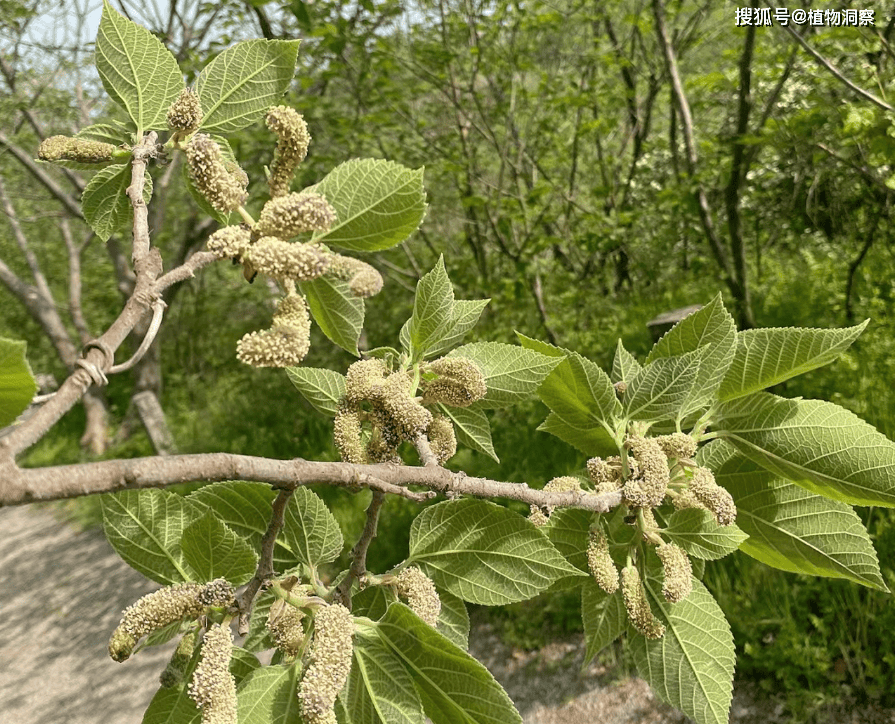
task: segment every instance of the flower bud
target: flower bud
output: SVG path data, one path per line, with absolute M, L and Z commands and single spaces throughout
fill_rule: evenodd
M 107 163 L 113 161 L 113 153 L 117 148 L 111 144 L 74 137 L 57 135 L 47 138 L 41 142 L 38 151 L 38 158 L 47 161 L 70 161 L 88 164 L 94 164 Z
M 229 671 L 229 667 L 233 646 L 230 631 L 219 624 L 214 624 L 207 631 L 203 640 L 200 655 L 200 660 L 193 674 L 188 690 L 189 696 L 201 710 L 202 724 L 237 724 L 237 701 L 235 679 Z
M 632 435 L 627 438 L 626 444 L 630 449 L 634 458 L 638 462 L 639 474 L 635 477 L 631 477 L 625 484 L 623 489 L 626 503 L 631 506 L 647 508 L 658 507 L 663 502 L 670 479 L 670 473 L 667 458 L 655 439 Z
M 199 99 L 191 88 L 184 88 L 168 109 L 166 119 L 168 128 L 174 131 L 183 131 L 190 132 L 196 130 L 202 121 L 203 115 Z
M 610 595 L 619 589 L 619 573 L 610 555 L 607 538 L 603 532 L 595 530 L 590 531 L 587 553 L 588 568 L 599 587 Z
M 289 194 L 270 199 L 264 206 L 254 229 L 263 236 L 275 236 L 285 240 L 304 232 L 323 231 L 329 230 L 336 220 L 336 211 L 322 195 L 311 192 Z
M 335 722 L 334 707 L 337 696 L 346 683 L 351 668 L 352 642 L 354 631 L 353 619 L 348 609 L 339 604 L 333 604 L 318 610 L 314 618 L 314 637 L 310 649 L 309 666 L 305 669 L 297 694 L 300 704 L 300 712 L 305 724 L 331 724 Z
M 250 246 L 250 232 L 242 226 L 228 226 L 217 230 L 209 237 L 206 243 L 208 248 L 217 258 L 222 259 L 228 258 L 241 261 L 243 255 Z
M 396 586 L 398 595 L 407 600 L 409 608 L 423 621 L 434 628 L 437 624 L 441 609 L 441 601 L 433 583 L 417 566 L 411 566 L 401 571 L 396 580 Z
M 481 369 L 473 360 L 460 356 L 441 358 L 427 365 L 426 371 L 436 373 L 438 378 L 423 383 L 423 404 L 441 403 L 455 407 L 466 407 L 485 396 L 487 389 L 484 375 Z
M 442 465 L 456 453 L 457 447 L 457 441 L 452 421 L 447 417 L 437 413 L 433 413 L 433 418 L 426 432 L 427 439 L 439 465 Z
M 662 563 L 664 578 L 662 592 L 666 600 L 671 603 L 675 603 L 684 600 L 690 593 L 692 589 L 692 565 L 686 552 L 674 543 L 666 543 L 656 547 L 656 552 Z
M 194 185 L 213 208 L 222 213 L 232 211 L 241 205 L 247 197 L 246 188 L 247 176 L 243 173 L 241 178 L 237 173 L 227 170 L 220 147 L 206 134 L 196 133 L 186 145 L 186 155 L 190 177 Z
M 326 254 L 315 244 L 288 242 L 272 236 L 264 236 L 248 248 L 243 257 L 256 271 L 277 279 L 292 279 L 298 282 L 311 280 L 322 276 L 326 268 Z
M 303 612 L 281 599 L 277 599 L 270 608 L 266 625 L 277 648 L 287 655 L 293 657 L 299 654 L 304 644 L 305 633 L 302 624 Z
M 276 106 L 269 110 L 266 117 L 266 126 L 278 136 L 277 146 L 270 168 L 270 175 L 268 181 L 271 199 L 287 194 L 297 166 L 306 156 L 311 138 L 308 131 L 308 127 L 301 114 L 291 108 L 284 106 Z
M 635 566 L 628 566 L 621 571 L 621 584 L 623 597 L 628 617 L 635 628 L 645 637 L 651 639 L 661 638 L 665 632 L 665 627 L 652 613 L 638 570 Z

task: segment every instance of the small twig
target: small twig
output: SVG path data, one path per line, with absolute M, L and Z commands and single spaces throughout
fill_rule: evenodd
M 160 294 L 170 287 L 178 283 L 194 277 L 196 271 L 218 260 L 218 257 L 213 253 L 205 251 L 201 251 L 193 254 L 181 265 L 171 270 L 156 280 L 155 287 L 156 292 Z
M 152 305 L 153 315 L 149 328 L 142 342 L 137 350 L 130 359 L 123 363 L 111 367 L 106 371 L 111 374 L 122 372 L 130 369 L 142 359 L 154 341 L 160 327 L 162 321 L 164 310 L 167 306 L 161 299 L 157 299 Z
M 290 498 L 294 493 L 294 489 L 281 489 L 272 504 L 272 512 L 268 527 L 262 539 L 261 546 L 261 551 L 255 573 L 244 590 L 237 599 L 237 606 L 240 612 L 239 617 L 239 632 L 248 631 L 249 619 L 254 598 L 263 584 L 274 575 L 273 558 L 276 540 L 284 524 L 285 511 Z
M 373 491 L 371 500 L 366 512 L 366 522 L 360 537 L 350 553 L 352 562 L 347 575 L 338 588 L 337 594 L 345 606 L 350 608 L 351 596 L 350 592 L 354 582 L 362 580 L 366 573 L 366 558 L 369 547 L 376 535 L 380 511 L 385 500 L 385 494 L 380 491 Z
M 433 466 L 438 466 L 438 461 L 436 456 L 432 450 L 429 442 L 425 434 L 421 434 L 416 437 L 413 443 L 419 455 L 420 459 L 424 466 L 430 467 Z

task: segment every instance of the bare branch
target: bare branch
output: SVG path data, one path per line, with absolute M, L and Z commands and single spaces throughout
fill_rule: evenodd
M 81 279 L 81 253 L 87 244 L 76 245 L 73 239 L 68 219 L 62 219 L 59 224 L 60 231 L 65 243 L 68 254 L 69 266 L 68 282 L 69 313 L 73 323 L 78 332 L 82 346 L 86 344 L 92 337 L 82 310 L 81 301 L 82 284 Z
M 352 585 L 356 581 L 362 580 L 366 573 L 366 558 L 369 547 L 377 533 L 379 515 L 386 496 L 380 491 L 373 491 L 371 500 L 366 512 L 365 526 L 357 542 L 350 553 L 352 561 L 347 575 L 338 588 L 338 594 L 344 605 L 350 607 Z

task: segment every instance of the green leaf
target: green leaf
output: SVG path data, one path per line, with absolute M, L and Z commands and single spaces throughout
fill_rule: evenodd
M 613 383 L 623 381 L 627 383 L 631 381 L 636 374 L 642 369 L 642 365 L 637 361 L 635 357 L 624 348 L 621 339 L 619 339 L 617 345 L 616 351 L 613 362 L 610 378 Z
M 662 534 L 683 549 L 690 555 L 703 560 L 716 560 L 736 551 L 749 536 L 735 525 L 720 526 L 709 511 L 697 509 L 685 509 L 672 513 Z
M 85 219 L 100 239 L 106 242 L 113 233 L 133 222 L 133 211 L 126 191 L 131 181 L 131 169 L 129 165 L 116 164 L 101 169 L 90 179 L 82 195 L 82 208 Z M 147 205 L 151 199 L 153 186 L 151 177 L 146 173 L 143 197 Z
M 558 358 L 545 356 L 518 346 L 493 342 L 478 342 L 459 347 L 451 352 L 447 357 L 464 357 L 474 360 L 482 370 L 485 377 L 487 393 L 479 403 L 482 408 L 502 408 L 531 398 L 545 378 L 562 360 Z
M 476 325 L 484 309 L 490 301 L 490 298 L 480 300 L 455 300 L 453 307 L 453 326 L 442 342 L 429 350 L 428 355 L 432 357 L 437 356 L 459 344 L 470 330 Z
M 610 553 L 618 566 L 624 566 L 629 547 L 634 543 L 635 529 L 625 523 L 621 508 L 616 508 L 614 512 L 607 515 L 597 516 L 590 511 L 572 508 L 562 508 L 554 511 L 550 516 L 547 524 L 542 529 L 549 539 L 566 560 L 580 571 L 589 574 L 586 552 L 588 548 L 590 527 L 595 518 L 600 518 L 609 528 Z
M 38 388 L 27 361 L 25 354 L 27 346 L 25 342 L 7 339 L 0 337 L 0 429 L 12 423 L 30 404 L 36 393 Z
M 204 132 L 227 135 L 250 125 L 262 117 L 268 109 L 279 101 L 288 88 L 294 76 L 297 55 L 300 40 L 250 40 L 235 44 L 221 53 L 203 69 L 194 85 L 204 114 L 200 127 Z
M 618 447 L 612 436 L 602 427 L 594 426 L 584 430 L 572 426 L 565 422 L 556 413 L 551 412 L 545 420 L 539 426 L 537 430 L 550 433 L 589 456 L 610 456 L 619 453 Z
M 325 335 L 335 344 L 356 356 L 360 356 L 357 345 L 364 322 L 364 300 L 356 297 L 349 291 L 348 282 L 323 276 L 316 279 L 299 283 L 300 290 L 306 295 L 311 313 Z
M 376 631 L 361 629 L 354 635 L 352 663 L 348 681 L 340 696 L 349 724 L 424 724 L 423 708 L 411 677 L 403 662 L 381 638 Z
M 444 259 L 441 255 L 434 269 L 423 276 L 418 283 L 415 296 L 413 312 L 408 329 L 411 350 L 414 360 L 422 359 L 427 352 L 441 344 L 448 336 L 453 327 L 454 292 L 444 266 Z
M 830 402 L 814 400 L 790 400 L 762 392 L 723 404 L 719 410 L 718 435 L 729 442 L 747 457 L 778 476 L 788 479 L 813 492 L 852 504 L 895 507 L 895 444 L 854 414 Z
M 306 487 L 298 487 L 290 499 L 286 509 L 284 527 L 282 533 L 297 557 L 303 563 L 314 566 L 335 560 L 341 553 L 344 543 L 340 529 L 333 515 L 320 498 Z
M 421 621 L 404 604 L 393 604 L 376 628 L 380 637 L 403 662 L 418 690 L 427 716 L 436 724 L 521 724 L 522 720 L 506 693 L 485 667 L 436 631 Z
M 653 421 L 682 418 L 700 368 L 703 349 L 673 357 L 661 357 L 644 367 L 631 381 L 625 394 L 625 413 L 628 418 L 634 420 Z
M 627 615 L 620 589 L 611 595 L 603 591 L 592 579 L 582 585 L 582 619 L 586 649 L 583 666 L 587 666 L 597 654 L 615 641 L 626 630 Z
M 777 478 L 740 454 L 727 443 L 716 441 L 706 447 L 705 464 L 714 468 L 717 482 L 729 490 L 735 501 L 739 526 L 750 536 L 739 548 L 745 553 L 769 566 L 790 572 L 844 579 L 879 590 L 889 591 L 880 573 L 877 556 L 866 530 L 859 517 L 848 505 L 812 493 L 793 483 Z
M 679 418 L 700 409 L 713 399 L 732 361 L 737 343 L 737 330 L 733 319 L 724 307 L 719 293 L 709 304 L 679 322 L 655 344 L 647 359 L 647 365 L 658 359 L 678 356 L 704 348 L 698 360 L 694 381 L 681 405 Z
M 397 596 L 393 589 L 387 586 L 373 585 L 365 588 L 352 595 L 352 613 L 356 616 L 364 616 L 377 621 L 383 616 L 390 605 L 398 600 Z
M 346 379 L 344 375 L 328 369 L 297 367 L 286 368 L 287 376 L 306 400 L 320 413 L 331 416 L 336 414 L 338 407 L 338 402 L 345 393 L 346 387 Z
M 252 672 L 260 668 L 261 664 L 254 654 L 238 646 L 233 646 L 231 661 L 229 667 L 230 671 L 233 675 L 238 687 Z
M 474 402 L 470 407 L 462 408 L 449 407 L 439 403 L 439 410 L 453 421 L 458 443 L 487 455 L 499 463 L 492 441 L 490 423 L 486 413 Z
M 241 645 L 244 649 L 251 652 L 258 652 L 272 649 L 275 645 L 266 626 L 266 623 L 270 609 L 276 598 L 271 592 L 266 591 L 258 594 L 254 601 L 249 621 L 249 633 Z
M 436 630 L 447 638 L 456 646 L 464 650 L 468 650 L 468 642 L 470 630 L 470 620 L 466 606 L 463 600 L 445 590 L 438 591 L 441 602 L 441 611 L 436 626 Z
M 299 678 L 299 666 L 270 665 L 254 669 L 242 683 L 238 691 L 238 719 L 241 724 L 302 724 L 303 720 L 299 712 L 299 701 L 296 695 Z
M 321 182 L 305 190 L 315 192 L 325 197 L 336 211 L 336 223 L 326 232 L 316 232 L 311 239 L 328 245 L 359 252 L 371 252 L 390 248 L 406 240 L 419 226 L 425 214 L 427 204 L 423 184 L 423 168 L 412 170 L 394 162 L 377 159 L 354 159 L 341 164 L 331 171 Z
M 738 333 L 735 355 L 719 390 L 719 397 L 722 401 L 735 399 L 766 388 L 829 363 L 834 360 L 851 345 L 863 331 L 870 321 L 866 321 L 856 326 L 839 329 L 774 328 L 747 330 Z
M 105 533 L 109 542 L 126 563 L 150 579 L 162 584 L 171 584 L 199 580 L 187 562 L 181 549 L 180 544 L 184 529 L 204 512 L 202 508 L 186 498 L 166 490 L 147 489 L 143 490 L 129 490 L 101 496 Z
M 127 19 L 112 8 L 108 1 L 104 0 L 103 11 L 95 43 L 95 64 L 104 87 L 109 96 L 125 110 L 136 125 L 138 138 L 146 131 L 166 128 L 166 115 L 169 107 L 184 87 L 183 77 L 174 57 L 150 31 Z
M 117 125 L 100 123 L 87 126 L 79 131 L 74 137 L 111 144 L 117 146 L 124 144 L 133 144 L 132 134 L 126 128 Z
M 693 590 L 687 598 L 676 604 L 667 603 L 661 593 L 661 580 L 649 576 L 645 582 L 648 599 L 654 613 L 666 626 L 665 635 L 661 639 L 649 640 L 631 629 L 629 641 L 638 673 L 645 679 L 660 698 L 690 716 L 699 724 L 727 724 L 732 692 L 732 683 L 735 661 L 734 644 L 730 629 L 719 606 L 700 581 L 692 579 Z
M 497 605 L 530 599 L 548 587 L 556 580 L 567 575 L 583 575 L 566 561 L 540 531 L 526 519 L 516 513 L 486 501 L 466 499 L 446 502 L 426 508 L 414 519 L 411 529 L 409 562 L 418 564 L 436 584 L 466 601 L 488 605 Z
M 198 724 L 201 720 L 201 714 L 193 701 L 188 695 L 186 685 L 172 688 L 160 688 L 153 697 L 143 716 L 142 724 Z
M 522 347 L 538 352 L 547 356 L 556 357 L 566 357 L 570 352 L 554 345 L 528 337 L 517 331 L 515 333 Z
M 217 518 L 214 512 L 210 509 L 184 528 L 181 543 L 184 558 L 197 574 L 200 581 L 209 581 L 223 577 L 236 586 L 243 585 L 251 579 L 254 573 L 258 557 L 249 544 Z

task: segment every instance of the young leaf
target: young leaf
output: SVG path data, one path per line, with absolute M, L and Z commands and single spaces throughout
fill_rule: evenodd
M 610 595 L 603 591 L 592 579 L 582 585 L 582 619 L 586 649 L 583 666 L 587 666 L 597 654 L 615 641 L 626 629 L 627 616 L 620 589 Z
M 672 513 L 662 534 L 681 547 L 691 556 L 706 560 L 716 560 L 736 551 L 749 536 L 734 524 L 723 526 L 718 525 L 713 515 L 708 510 L 692 509 L 685 509 Z
M 645 679 L 660 698 L 690 716 L 699 724 L 727 724 L 732 694 L 732 682 L 735 661 L 734 644 L 729 626 L 719 606 L 700 581 L 692 579 L 693 590 L 683 601 L 673 604 L 666 602 L 661 592 L 662 583 L 660 578 L 646 577 L 645 586 L 652 611 L 667 627 L 664 636 L 653 641 L 631 630 L 629 641 L 638 673 Z
M 251 40 L 237 43 L 221 53 L 203 69 L 196 80 L 195 87 L 203 112 L 203 119 L 200 127 L 204 132 L 226 135 L 252 124 L 283 96 L 293 78 L 300 40 Z
M 713 399 L 732 361 L 737 342 L 737 331 L 733 319 L 724 307 L 719 293 L 709 304 L 679 322 L 655 344 L 647 359 L 647 365 L 661 358 L 678 356 L 704 348 L 699 359 L 694 381 L 681 405 L 680 418 L 700 408 Z
M 352 613 L 356 616 L 363 616 L 377 621 L 383 616 L 390 605 L 398 600 L 397 595 L 392 588 L 386 586 L 374 585 L 365 588 L 352 595 Z
M 105 534 L 109 542 L 126 563 L 153 581 L 164 584 L 171 584 L 199 579 L 184 557 L 180 544 L 184 529 L 203 513 L 203 509 L 186 498 L 166 490 L 146 489 L 142 490 L 126 490 L 119 493 L 102 495 L 102 505 Z
M 853 504 L 895 507 L 895 444 L 854 414 L 830 402 L 814 400 L 791 400 L 760 392 L 744 398 L 725 403 L 719 408 L 718 436 L 728 441 L 744 455 L 768 470 L 818 494 Z
M 574 508 L 560 508 L 551 513 L 548 522 L 542 529 L 552 544 L 569 563 L 581 571 L 587 573 L 589 569 L 586 557 L 590 527 L 594 514 L 590 511 Z
M 746 330 L 738 334 L 735 355 L 719 389 L 719 399 L 723 401 L 735 399 L 766 388 L 829 363 L 834 360 L 850 346 L 864 330 L 870 321 L 866 321 L 856 326 L 840 329 L 774 328 Z
M 131 181 L 131 169 L 128 165 L 116 164 L 101 169 L 90 179 L 82 195 L 82 208 L 85 219 L 101 240 L 107 241 L 114 232 L 133 222 L 133 211 L 126 190 Z M 148 204 L 151 198 L 153 186 L 151 177 L 146 173 L 143 195 L 144 201 Z
M 314 566 L 335 560 L 341 553 L 344 543 L 340 529 L 334 517 L 321 499 L 307 487 L 298 487 L 287 504 L 283 534 L 298 559 L 303 563 Z
M 325 197 L 336 211 L 336 222 L 328 231 L 315 233 L 312 240 L 353 251 L 369 252 L 387 249 L 403 242 L 419 227 L 427 209 L 423 184 L 423 168 L 412 170 L 394 162 L 377 159 L 354 159 L 341 164 L 331 171 L 322 181 L 306 190 L 315 192 Z
M 25 342 L 0 338 L 0 427 L 5 427 L 14 421 L 30 404 L 38 388 L 27 361 L 25 354 L 27 346 Z
M 364 322 L 364 304 L 363 299 L 355 297 L 349 290 L 347 282 L 323 276 L 313 280 L 299 283 L 299 288 L 306 295 L 311 314 L 326 336 L 335 344 L 356 356 L 360 356 L 357 345 Z
M 160 688 L 153 697 L 143 716 L 142 724 L 198 724 L 201 720 L 201 713 L 187 693 L 187 688 L 184 683 L 173 688 Z
M 618 454 L 619 450 L 612 436 L 602 427 L 593 426 L 583 430 L 572 426 L 565 422 L 556 413 L 551 412 L 545 420 L 539 426 L 537 430 L 549 433 L 571 445 L 588 456 L 609 456 Z
M 474 403 L 468 407 L 464 408 L 449 407 L 439 403 L 439 410 L 453 421 L 458 443 L 489 456 L 497 462 L 500 462 L 493 447 L 490 424 L 488 418 L 483 409 Z
M 470 330 L 476 325 L 484 309 L 491 299 L 483 299 L 481 300 L 455 300 L 453 307 L 453 326 L 447 336 L 437 345 L 428 351 L 428 356 L 435 357 L 459 344 Z M 404 330 L 402 327 L 402 335 Z
M 463 600 L 445 590 L 438 591 L 441 602 L 441 612 L 437 621 L 436 630 L 464 651 L 468 650 L 468 643 L 470 631 L 470 620 L 466 606 Z
M 426 508 L 414 519 L 411 529 L 409 562 L 420 565 L 439 588 L 444 588 L 466 601 L 488 605 L 499 605 L 532 598 L 561 577 L 583 574 L 566 562 L 545 536 L 526 519 L 516 513 L 489 502 L 471 499 L 445 502 Z
M 259 652 L 272 649 L 275 645 L 266 626 L 270 609 L 276 598 L 271 592 L 267 591 L 258 594 L 252 607 L 249 622 L 249 633 L 243 642 L 241 647 L 250 652 Z
M 422 359 L 427 352 L 438 345 L 449 335 L 454 323 L 453 311 L 454 303 L 454 292 L 444 266 L 443 256 L 441 256 L 433 270 L 422 277 L 417 286 L 413 312 L 408 329 L 411 351 L 415 360 Z
M 183 77 L 174 57 L 150 31 L 125 18 L 105 0 L 95 44 L 95 64 L 104 87 L 109 96 L 125 110 L 136 125 L 138 137 L 145 131 L 166 128 L 166 116 L 168 108 L 184 87 Z
M 375 631 L 360 629 L 355 633 L 351 671 L 347 683 L 340 696 L 340 700 L 346 715 L 346 724 L 424 724 L 423 708 L 411 677 L 402 661 Z
M 419 619 L 404 605 L 399 603 L 391 606 L 385 616 L 375 627 L 379 636 L 403 662 L 419 692 L 426 714 L 434 724 L 521 724 L 522 720 L 506 693 L 484 666 Z
M 625 414 L 631 420 L 655 421 L 673 419 L 681 419 L 686 413 L 685 406 L 688 402 L 696 379 L 704 349 L 695 351 L 672 357 L 661 357 L 646 366 L 631 380 L 625 393 Z
M 621 339 L 618 339 L 616 351 L 613 362 L 610 378 L 613 383 L 622 382 L 629 383 L 637 373 L 639 373 L 643 366 L 637 361 L 635 357 L 624 348 Z
M 306 400 L 320 413 L 331 416 L 336 414 L 340 398 L 344 395 L 346 388 L 346 377 L 338 372 L 326 369 L 301 367 L 291 367 L 286 369 L 287 376 Z
M 248 582 L 254 573 L 258 557 L 250 545 L 229 528 L 209 509 L 184 529 L 181 542 L 184 558 L 196 573 L 200 581 L 209 581 L 219 578 L 225 578 L 237 587 Z
M 242 724 L 302 724 L 296 692 L 298 684 L 300 667 L 296 665 L 285 666 L 279 665 L 271 665 L 254 669 L 242 683 L 238 691 L 238 721 Z
M 779 479 L 742 455 L 726 443 L 717 440 L 705 448 L 706 463 L 716 467 L 716 480 L 731 492 L 737 508 L 737 522 L 750 537 L 741 546 L 740 550 L 767 565 L 790 572 L 845 579 L 879 590 L 889 591 L 880 573 L 877 556 L 866 530 L 859 517 L 848 505 L 812 493 L 793 483 Z
M 517 346 L 493 342 L 479 342 L 460 347 L 452 351 L 448 357 L 466 357 L 477 363 L 484 373 L 487 389 L 486 395 L 479 403 L 481 408 L 502 408 L 531 398 L 545 378 L 562 359 L 550 357 Z
M 76 135 L 76 137 L 110 144 L 117 146 L 133 142 L 132 133 L 125 128 L 117 125 L 109 124 L 94 124 L 81 129 Z

